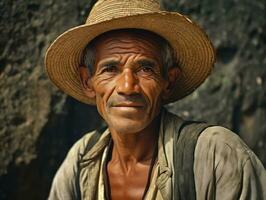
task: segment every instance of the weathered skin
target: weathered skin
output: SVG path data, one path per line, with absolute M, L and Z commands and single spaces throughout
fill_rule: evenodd
M 179 73 L 178 68 L 173 68 L 168 72 L 169 78 L 165 79 L 162 75 L 162 64 L 159 47 L 152 35 L 138 35 L 126 32 L 118 32 L 105 35 L 96 41 L 95 45 L 96 51 L 96 60 L 93 73 L 89 73 L 86 67 L 80 66 L 80 73 L 85 93 L 89 97 L 95 97 L 98 111 L 107 123 L 111 132 L 113 142 L 113 146 L 111 159 L 108 163 L 107 170 L 112 199 L 141 199 L 143 195 L 148 178 L 148 174 L 151 163 L 152 156 L 156 145 L 156 139 L 159 127 L 159 114 L 162 104 L 163 98 L 167 98 L 171 91 L 171 86 Z

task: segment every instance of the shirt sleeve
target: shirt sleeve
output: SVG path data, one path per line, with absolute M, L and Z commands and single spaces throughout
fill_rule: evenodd
M 234 200 L 238 199 L 245 200 L 266 200 L 266 172 L 262 164 L 256 156 L 236 134 L 225 128 L 217 126 L 207 128 L 203 131 L 198 140 L 195 151 L 194 169 L 195 177 L 195 182 L 197 199 L 218 199 Z
M 246 162 L 244 166 L 243 173 L 243 179 L 242 183 L 243 187 L 242 186 L 241 192 L 240 199 L 246 200 L 250 199 L 259 200 L 261 199 L 265 200 L 266 198 L 266 173 L 264 168 L 262 164 L 257 158 L 254 153 L 250 151 L 250 153 L 249 151 L 250 157 Z

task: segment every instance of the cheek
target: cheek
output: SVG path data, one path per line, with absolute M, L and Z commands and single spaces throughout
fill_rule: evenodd
M 156 103 L 157 104 L 160 102 L 163 89 L 163 81 L 160 81 L 160 83 L 153 81 L 141 81 L 141 83 L 142 89 L 145 95 L 148 100 L 151 107 L 156 107 Z
M 108 93 L 111 93 L 113 89 L 112 89 L 114 84 L 113 81 L 109 81 L 103 80 L 99 78 L 95 78 L 94 82 L 93 83 L 93 87 L 96 94 L 96 98 L 103 99 L 101 100 L 106 100 L 110 94 Z M 97 102 L 97 99 L 96 100 Z
M 112 93 L 114 89 L 114 85 L 111 80 L 110 82 L 99 81 L 95 80 L 97 81 L 94 81 L 94 88 L 96 95 L 96 102 L 97 108 L 100 114 L 103 116 L 106 110 L 106 105 L 108 100 Z

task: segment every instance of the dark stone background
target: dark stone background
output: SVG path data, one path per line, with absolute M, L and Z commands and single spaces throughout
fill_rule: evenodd
M 88 12 L 95 1 L 73 0 L 30 0 L 24 1 L 0 0 L 0 29 L 1 33 L 0 42 L 0 150 L 0 199 L 46 199 L 53 175 L 72 144 L 86 132 L 102 124 L 95 107 L 84 105 L 61 93 L 50 83 L 44 71 L 43 59 L 46 50 L 50 43 L 61 33 L 71 27 L 83 23 Z M 162 5 L 166 10 L 178 11 L 189 16 L 200 24 L 205 29 L 212 40 L 217 51 L 218 61 L 212 74 L 206 82 L 193 94 L 178 102 L 168 106 L 170 110 L 188 119 L 204 120 L 212 123 L 224 125 L 238 133 L 255 152 L 266 166 L 266 44 L 266 15 L 265 0 L 216 0 L 161 0 Z

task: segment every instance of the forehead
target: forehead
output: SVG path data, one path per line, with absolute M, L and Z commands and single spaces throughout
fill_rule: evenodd
M 117 31 L 108 32 L 104 34 L 99 37 L 93 42 L 96 52 L 96 56 L 103 56 L 112 54 L 127 53 L 137 53 L 150 56 L 160 57 L 160 55 L 161 51 L 160 51 L 162 44 L 162 39 L 158 36 L 152 33 L 146 31 L 136 30 L 115 30 Z

